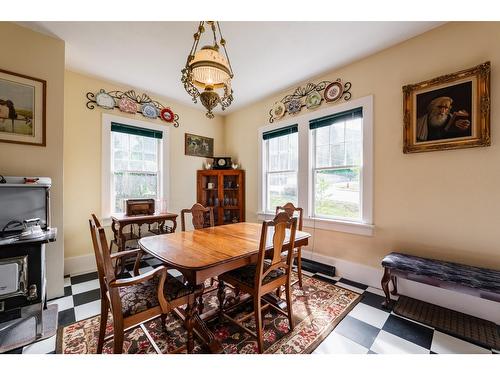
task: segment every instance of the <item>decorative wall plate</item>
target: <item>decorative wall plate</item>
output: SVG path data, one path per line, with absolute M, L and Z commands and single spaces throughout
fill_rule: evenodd
M 324 93 L 324 97 L 326 102 L 333 102 L 337 100 L 342 96 L 343 92 L 343 87 L 341 83 L 342 82 L 336 81 L 328 85 L 325 89 Z
M 165 121 L 168 122 L 172 122 L 174 119 L 174 114 L 170 108 L 163 108 L 160 113 L 160 118 Z
M 102 89 L 101 89 L 95 98 L 96 102 L 97 105 L 103 108 L 108 109 L 113 109 L 115 106 L 115 101 L 112 96 L 107 93 Z
M 301 100 L 299 99 L 293 99 L 288 102 L 288 111 L 290 114 L 294 114 L 300 112 L 302 105 Z
M 124 97 L 120 99 L 118 105 L 120 110 L 127 113 L 136 113 L 137 111 L 137 104 L 133 101 L 130 99 L 126 97 Z
M 272 111 L 272 116 L 274 120 L 281 118 L 285 113 L 286 109 L 284 103 L 280 102 L 276 102 L 273 106 Z
M 351 86 L 351 82 L 343 82 L 339 77 L 335 81 L 322 81 L 318 83 L 308 83 L 304 86 L 296 88 L 293 93 L 287 95 L 273 105 L 269 112 L 269 122 L 272 123 L 276 120 L 288 114 L 294 115 L 301 111 L 303 106 L 310 110 L 318 107 L 326 102 L 331 102 L 338 101 L 342 99 L 346 101 L 350 100 L 352 96 L 350 92 Z
M 154 119 L 158 117 L 158 111 L 154 104 L 150 103 L 146 103 L 142 105 L 142 113 L 145 117 L 149 118 Z
M 175 127 L 179 127 L 179 115 L 173 112 L 171 108 L 165 106 L 156 100 L 153 99 L 146 94 L 137 94 L 134 90 L 124 91 L 118 91 L 118 90 L 106 92 L 104 89 L 100 89 L 98 93 L 87 92 L 86 96 L 88 100 L 86 104 L 86 107 L 91 110 L 97 105 L 102 108 L 110 109 L 119 108 L 121 111 L 134 114 L 139 113 L 148 118 L 153 119 L 159 117 L 164 121 L 170 123 Z
M 321 103 L 322 98 L 320 93 L 316 91 L 312 91 L 307 97 L 305 102 L 306 106 L 308 109 L 312 109 L 318 107 Z

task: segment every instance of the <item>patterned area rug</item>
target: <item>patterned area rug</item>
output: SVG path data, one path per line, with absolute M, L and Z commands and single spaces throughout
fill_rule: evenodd
M 394 309 L 395 313 L 408 318 L 438 329 L 448 334 L 474 342 L 485 347 L 500 350 L 500 327 L 492 322 L 449 309 L 401 295 Z
M 264 345 L 266 353 L 310 354 L 357 303 L 360 298 L 359 294 L 305 275 L 303 290 L 295 283 L 293 287 L 293 310 L 296 326 L 293 331 L 289 332 L 288 319 L 271 308 L 266 311 L 263 318 L 264 330 Z M 165 353 L 174 351 L 186 344 L 185 331 L 181 320 L 170 313 L 165 332 L 158 318 L 131 329 L 125 333 L 124 352 L 131 354 Z M 95 316 L 59 329 L 57 341 L 57 353 L 68 354 L 89 354 L 96 353 L 100 316 Z M 225 353 L 257 353 L 257 344 L 255 338 L 237 325 L 227 320 L 220 323 L 217 318 L 207 323 L 210 329 L 221 342 Z M 215 291 L 204 295 L 205 311 L 219 308 Z M 235 317 L 252 311 L 253 305 L 251 300 L 231 313 Z M 104 353 L 112 353 L 113 344 L 112 337 L 104 344 Z M 207 353 L 207 349 L 195 340 L 195 353 Z M 255 322 L 253 318 L 246 321 L 246 327 L 255 332 Z M 108 323 L 107 334 L 112 334 L 112 324 Z

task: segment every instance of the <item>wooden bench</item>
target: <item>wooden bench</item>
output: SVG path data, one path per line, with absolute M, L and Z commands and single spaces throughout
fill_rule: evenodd
M 397 295 L 397 276 L 410 280 L 430 285 L 464 293 L 493 301 L 500 302 L 500 271 L 443 261 L 425 258 L 394 252 L 384 257 L 381 264 L 384 268 L 384 274 L 381 283 L 386 298 L 382 304 L 385 308 L 390 306 L 389 282 L 392 281 L 393 285 L 392 295 Z

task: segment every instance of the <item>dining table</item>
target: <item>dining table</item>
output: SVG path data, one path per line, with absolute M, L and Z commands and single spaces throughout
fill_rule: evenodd
M 262 224 L 246 222 L 242 222 L 189 231 L 173 233 L 141 238 L 138 243 L 143 251 L 159 260 L 168 268 L 174 268 L 181 272 L 185 278 L 187 283 L 191 284 L 197 291 L 196 299 L 203 295 L 205 287 L 205 281 L 229 271 L 257 262 L 261 234 Z M 208 328 L 202 314 L 204 306 L 200 305 L 195 309 L 194 318 L 194 330 L 197 335 L 206 345 L 211 352 L 216 353 L 223 352 L 221 344 Z M 296 231 L 295 247 L 306 246 L 311 235 L 302 231 Z M 266 251 L 273 251 L 272 237 L 274 228 L 270 227 L 267 234 L 266 243 Z M 289 229 L 287 232 L 283 247 L 283 251 L 289 250 Z

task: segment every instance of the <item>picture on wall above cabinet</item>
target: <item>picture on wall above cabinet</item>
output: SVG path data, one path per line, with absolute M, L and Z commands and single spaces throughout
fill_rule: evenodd
M 415 84 L 403 86 L 404 127 L 403 152 L 408 153 L 487 146 L 491 145 L 490 134 L 490 61 L 472 68 L 445 75 Z
M 47 81 L 0 69 L 0 142 L 42 146 L 46 146 L 46 127 L 45 123 L 46 97 L 46 82 Z
M 269 122 L 272 123 L 287 114 L 292 115 L 298 114 L 304 107 L 309 110 L 317 108 L 325 102 L 331 103 L 336 102 L 342 98 L 346 101 L 350 100 L 351 96 L 350 90 L 351 88 L 351 82 L 342 83 L 342 80 L 339 78 L 334 81 L 322 81 L 316 84 L 312 83 L 308 83 L 303 87 L 298 87 L 291 95 L 287 95 L 279 101 L 275 102 L 269 112 Z
M 117 108 L 122 112 L 134 114 L 139 113 L 143 116 L 149 119 L 155 119 L 159 118 L 166 123 L 172 123 L 174 127 L 179 127 L 179 116 L 173 112 L 171 108 L 165 106 L 159 102 L 150 98 L 147 94 L 137 95 L 133 89 L 125 92 L 119 91 L 111 91 L 107 92 L 103 89 L 100 89 L 98 93 L 87 92 L 86 96 L 87 100 L 86 107 L 89 109 L 94 109 L 96 105 L 101 108 L 106 109 L 113 109 Z
M 209 158 L 213 157 L 214 149 L 214 139 L 212 138 L 191 134 L 185 133 L 185 155 L 202 157 Z

